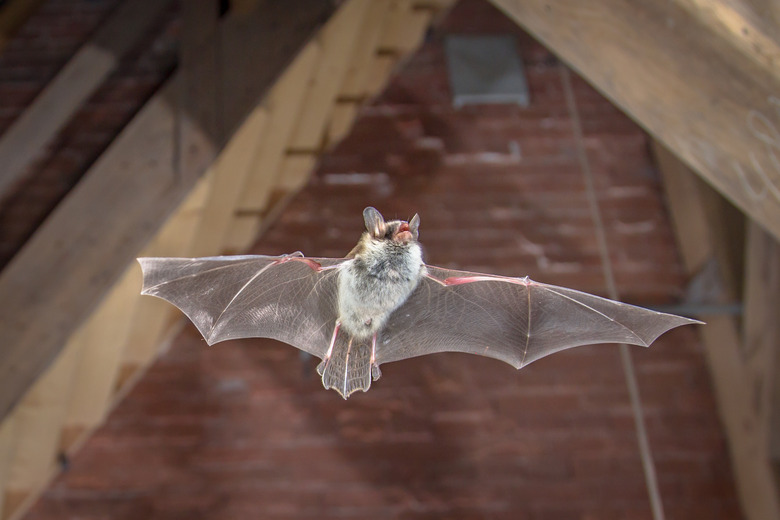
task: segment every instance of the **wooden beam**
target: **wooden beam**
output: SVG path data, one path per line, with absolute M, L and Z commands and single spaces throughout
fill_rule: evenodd
M 0 320 L 0 328 L 5 331 L 4 354 L 0 362 L 0 417 L 4 417 L 35 379 L 54 359 L 66 340 L 83 321 L 194 184 L 202 170 L 176 174 L 180 158 L 173 137 L 180 125 L 196 124 L 184 115 L 177 119 L 178 79 L 173 78 L 150 100 L 0 275 L 0 302 L 4 302 Z M 258 18 L 253 32 L 262 44 L 263 58 L 254 64 L 251 81 L 243 85 L 241 95 L 236 94 L 236 102 L 242 102 L 254 95 L 252 106 L 285 68 L 291 59 L 332 11 L 331 3 L 318 0 L 298 0 L 293 8 L 285 3 L 284 9 L 276 1 L 265 5 L 264 16 Z M 247 112 L 231 106 L 231 120 L 225 112 L 225 126 L 231 135 Z
M 351 0 L 344 4 L 323 29 L 318 39 L 322 47 L 322 54 L 316 71 L 301 107 L 300 115 L 287 148 L 299 151 L 319 152 L 322 146 L 323 132 L 348 68 L 356 51 L 356 40 L 361 29 L 367 23 L 366 18 L 371 3 L 360 0 Z
M 381 39 L 384 28 L 389 19 L 388 14 L 393 3 L 399 0 L 379 0 L 372 2 L 357 40 L 354 54 L 339 92 L 341 98 L 357 100 L 362 100 L 370 93 L 365 89 L 371 70 L 371 66 Z
M 220 97 L 221 83 L 220 39 L 218 32 L 219 0 L 190 0 L 181 4 L 182 31 L 179 52 L 179 92 L 178 107 L 182 119 L 187 118 L 194 124 L 178 125 L 178 175 L 184 177 L 197 176 L 212 163 L 225 139 L 225 131 Z
M 780 271 L 780 261 L 770 243 L 774 243 L 772 237 L 759 229 L 757 224 L 751 223 L 749 227 L 744 333 L 740 332 L 739 319 L 723 315 L 703 316 L 707 324 L 700 329 L 720 414 L 728 437 L 737 490 L 747 520 L 780 520 L 780 508 L 774 474 L 770 462 L 767 435 L 771 406 L 771 395 L 775 377 L 772 371 L 777 343 L 770 331 L 770 327 L 777 327 L 776 304 L 777 295 L 780 291 Z M 685 265 L 698 269 L 708 261 L 701 258 L 703 250 L 711 257 L 720 257 L 721 267 L 739 268 L 722 258 L 722 252 L 731 240 L 714 221 L 708 221 L 707 194 L 701 193 L 711 188 L 698 181 L 692 171 L 657 144 L 655 148 L 663 174 L 674 229 Z M 723 294 L 724 301 L 734 297 L 729 294 Z M 693 276 L 698 271 L 688 271 Z M 733 272 L 732 277 L 742 276 Z
M 434 15 L 434 10 L 417 8 L 413 0 L 396 0 L 391 6 L 385 28 L 382 33 L 377 46 L 380 53 L 388 53 L 407 54 L 418 48 L 422 41 Z
M 16 517 L 24 510 L 31 505 L 38 493 L 56 471 L 60 436 L 74 379 L 75 370 L 81 354 L 80 345 L 72 344 L 57 359 L 33 386 L 13 412 L 14 427 L 16 437 L 14 453 L 6 488 L 4 509 L 6 519 L 12 514 Z
M 16 444 L 17 440 L 14 416 L 12 414 L 0 423 L 0 518 L 4 518 L 4 505 L 5 491 L 9 477 L 13 456 L 16 450 Z
M 125 0 L 100 28 L 92 40 L 82 47 L 7 130 L 0 139 L 0 184 L 0 196 L 26 173 L 31 164 L 44 153 L 48 145 L 82 105 L 103 83 L 110 73 L 115 70 L 121 58 L 136 45 L 163 11 L 171 5 L 172 0 Z M 8 7 L 17 3 L 12 1 Z
M 776 237 L 780 237 L 780 89 L 780 47 L 732 8 L 726 0 L 673 0 L 662 2 L 635 2 L 627 0 L 562 0 L 552 3 L 545 0 L 490 0 L 498 7 L 552 50 L 747 214 L 760 223 Z M 723 20 L 714 18 L 712 12 L 726 12 L 737 31 L 723 29 Z
M 112 403 L 123 350 L 129 334 L 133 308 L 138 296 L 138 286 L 139 280 L 132 265 L 125 273 L 98 308 L 83 325 L 71 337 L 64 350 L 75 348 L 80 350 L 81 354 L 75 373 L 73 386 L 68 404 L 61 442 L 61 450 L 66 453 L 82 440 L 84 434 L 100 424 Z
M 780 362 L 780 243 L 755 223 L 749 223 L 747 235 L 744 300 L 742 356 L 745 361 L 751 382 L 754 408 L 757 416 L 759 433 L 756 447 L 766 453 L 776 463 L 780 456 L 780 379 L 777 367 Z
M 155 298 L 139 298 L 135 302 L 132 312 L 132 322 L 126 343 L 122 350 L 122 365 L 117 384 L 117 389 L 122 392 L 126 391 L 128 383 L 134 381 L 136 376 L 155 358 L 161 342 L 168 333 L 167 329 L 177 315 L 173 309 L 163 301 Z M 201 213 L 212 183 L 211 175 L 207 174 L 199 181 L 194 189 L 142 252 L 140 256 L 186 256 L 189 252 L 201 219 Z M 140 268 L 134 260 L 130 269 L 136 280 L 136 287 L 140 286 L 142 279 Z
M 262 107 L 257 107 L 218 157 L 210 173 L 210 185 L 204 206 L 201 210 L 197 230 L 185 256 L 212 256 L 221 254 L 237 204 L 242 195 L 242 191 L 263 142 L 269 138 L 267 129 L 269 125 L 268 111 Z
M 699 272 L 713 255 L 712 246 L 709 236 L 709 226 L 701 194 L 703 181 L 699 178 L 671 152 L 654 139 L 651 144 L 655 160 L 662 177 L 665 192 L 681 256 L 686 272 L 693 275 Z M 683 242 L 693 241 L 683 247 Z
M 246 184 L 237 188 L 241 189 L 239 207 L 243 209 L 250 208 L 262 211 L 266 207 L 267 199 L 278 178 L 280 166 L 302 107 L 302 101 L 315 69 L 316 61 L 320 54 L 320 46 L 312 42 L 297 58 L 270 93 L 267 102 L 269 118 L 268 125 L 273 131 L 268 133 L 256 144 L 257 152 L 246 180 Z

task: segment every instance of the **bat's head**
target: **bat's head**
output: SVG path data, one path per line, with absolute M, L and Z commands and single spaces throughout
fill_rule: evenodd
M 416 213 L 410 221 L 395 220 L 386 222 L 381 214 L 375 208 L 368 206 L 363 212 L 364 220 L 367 231 L 363 238 L 375 242 L 389 242 L 397 246 L 404 246 L 417 242 L 420 219 Z

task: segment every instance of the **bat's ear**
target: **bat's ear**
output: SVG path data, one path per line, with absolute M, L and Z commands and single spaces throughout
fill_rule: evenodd
M 369 206 L 364 209 L 363 213 L 365 225 L 368 232 L 375 238 L 381 238 L 385 236 L 386 232 L 386 228 L 385 221 L 381 214 L 374 208 Z
M 413 218 L 409 221 L 409 229 L 413 236 L 415 240 L 418 238 L 418 233 L 420 222 L 420 218 L 418 214 L 415 214 Z

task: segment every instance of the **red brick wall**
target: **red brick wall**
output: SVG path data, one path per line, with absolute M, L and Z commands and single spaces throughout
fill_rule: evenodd
M 647 519 L 651 517 L 623 372 L 615 346 L 583 347 L 548 357 L 518 372 L 495 360 L 458 354 L 440 354 L 382 366 L 384 375 L 368 392 L 345 401 L 320 386 L 312 360 L 302 361 L 296 350 L 268 340 L 233 341 L 210 348 L 189 326 L 109 419 L 30 513 L 28 519 L 70 518 L 157 519 L 282 519 L 393 518 L 416 519 Z M 464 0 L 376 102 L 365 108 L 351 136 L 324 159 L 314 178 L 255 248 L 255 252 L 276 254 L 300 249 L 308 255 L 342 256 L 362 231 L 361 210 L 370 203 L 390 217 L 422 216 L 421 236 L 429 263 L 533 278 L 603 293 L 604 281 L 557 60 L 482 0 Z M 695 327 L 665 334 L 651 349 L 632 348 L 667 516 L 671 519 L 739 519 L 726 449 Z M 623 298 L 638 302 L 670 302 L 680 296 L 684 282 L 664 209 L 658 177 L 647 153 L 647 136 L 588 86 L 575 78 L 574 87 L 618 283 Z M 443 34 L 462 31 L 516 33 L 531 85 L 532 106 L 451 109 L 441 42 Z

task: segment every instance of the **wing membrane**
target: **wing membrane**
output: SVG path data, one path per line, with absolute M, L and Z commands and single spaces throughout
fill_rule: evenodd
M 377 363 L 383 363 L 431 353 L 449 351 L 471 353 L 499 359 L 520 368 L 542 357 L 568 348 L 595 343 L 624 343 L 647 346 L 663 333 L 678 326 L 697 322 L 690 319 L 658 312 L 610 300 L 571 289 L 539 283 L 527 278 L 509 278 L 428 267 L 428 276 L 422 280 L 408 301 L 393 314 L 381 336 L 377 353 Z
M 304 258 L 296 254 L 285 257 L 269 256 L 234 256 L 195 258 L 139 258 L 144 274 L 143 293 L 165 299 L 179 308 L 190 318 L 210 345 L 224 340 L 252 337 L 265 337 L 280 340 L 322 358 L 326 352 L 337 315 L 337 267 L 344 259 Z

